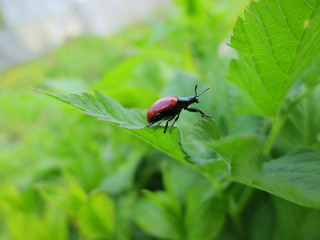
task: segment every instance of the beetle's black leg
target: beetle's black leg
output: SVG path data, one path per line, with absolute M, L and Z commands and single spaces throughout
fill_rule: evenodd
M 153 122 L 148 125 L 144 127 L 147 128 L 148 128 L 154 124 L 154 122 Z
M 192 112 L 199 112 L 201 114 L 202 118 L 207 119 L 207 120 L 211 119 L 211 117 L 206 115 L 205 114 L 205 113 L 198 109 L 194 108 L 186 108 L 185 110 Z
M 154 122 L 153 122 L 148 125 L 144 127 L 147 128 L 148 128 L 154 124 L 156 123 Z M 160 125 L 163 120 L 162 120 L 156 125 L 159 126 Z
M 156 125 L 158 126 L 162 123 L 163 119 Z
M 165 134 L 168 127 L 169 120 L 170 121 L 176 116 L 173 116 L 169 118 L 166 123 L 164 130 L 164 134 Z
M 158 116 L 160 113 L 157 113 L 157 114 L 153 116 L 150 120 L 150 124 L 144 127 L 147 128 L 148 128 L 157 122 L 158 120 L 155 121 L 155 120 Z M 161 122 L 158 124 L 159 125 Z
M 173 123 L 171 126 L 173 126 L 175 123 L 179 118 L 180 114 L 178 114 Z

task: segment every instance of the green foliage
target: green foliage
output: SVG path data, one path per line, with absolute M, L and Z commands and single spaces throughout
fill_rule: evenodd
M 252 1 L 242 17 L 235 20 L 248 1 L 177 0 L 164 19 L 154 17 L 145 25 L 133 26 L 109 38 L 86 36 L 73 40 L 43 58 L 9 70 L 1 75 L 0 106 L 2 117 L 0 121 L 0 148 L 1 182 L 0 203 L 0 239 L 137 239 L 141 240 L 158 239 L 318 239 L 320 235 L 318 224 L 320 220 L 320 155 L 319 100 L 320 4 L 318 0 L 304 1 L 268 0 Z M 205 121 L 200 115 L 183 111 L 178 122 L 163 135 L 163 126 L 146 127 L 146 110 L 154 101 L 165 96 L 193 96 L 195 83 L 199 90 L 212 88 L 200 97 L 201 104 L 193 104 L 213 118 Z M 235 26 L 230 43 L 235 52 L 225 44 Z M 85 115 L 80 113 L 69 105 L 80 109 Z M 31 87 L 46 90 L 30 91 Z M 53 92 L 72 92 L 66 95 Z M 56 99 L 68 104 L 57 104 Z
M 161 191 L 155 192 L 145 192 L 145 197 L 140 200 L 137 204 L 136 211 L 136 221 L 142 229 L 151 234 L 160 238 L 169 239 L 211 239 L 217 236 L 223 225 L 225 218 L 225 208 L 221 198 L 217 194 L 215 189 L 209 181 L 204 179 L 197 171 L 175 164 L 170 164 L 170 166 L 163 167 L 164 183 L 166 192 Z M 184 181 L 180 181 L 175 178 L 180 175 L 185 176 Z
M 81 231 L 87 236 L 91 238 L 105 238 L 112 239 L 112 235 L 114 228 L 114 205 L 111 199 L 102 193 L 96 193 L 89 197 L 89 198 L 80 208 L 77 215 L 77 222 Z
M 312 149 L 300 149 L 276 159 L 264 163 L 264 157 L 259 147 L 259 143 L 255 138 L 251 137 L 244 139 L 236 137 L 225 140 L 213 145 L 213 148 L 224 157 L 227 162 L 231 177 L 240 182 L 256 188 L 264 190 L 288 200 L 306 206 L 316 208 L 320 208 L 320 193 L 318 185 L 320 181 L 319 175 L 320 165 L 320 156 L 319 152 Z
M 310 66 L 311 62 L 316 59 L 320 51 L 320 32 L 319 28 L 320 24 L 319 2 L 316 0 L 307 2 L 297 1 L 293 4 L 289 4 L 285 1 L 270 1 L 252 2 L 244 15 L 244 19 L 240 18 L 236 23 L 233 35 L 231 39 L 231 46 L 237 50 L 239 59 L 231 61 L 229 72 L 229 79 L 239 87 L 244 93 L 244 100 L 241 107 L 243 111 L 258 114 L 270 118 L 274 118 L 290 88 L 304 70 Z

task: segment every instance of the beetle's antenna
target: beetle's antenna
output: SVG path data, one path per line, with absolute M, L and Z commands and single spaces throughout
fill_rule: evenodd
M 195 96 L 197 96 L 197 83 L 195 86 Z
M 208 88 L 206 89 L 199 94 L 200 95 L 195 95 L 198 97 L 211 88 Z

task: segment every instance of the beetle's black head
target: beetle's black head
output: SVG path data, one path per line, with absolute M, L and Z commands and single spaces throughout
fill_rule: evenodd
M 179 103 L 181 107 L 185 108 L 189 106 L 191 104 L 196 103 L 200 103 L 199 99 L 197 98 L 201 95 L 206 91 L 210 89 L 208 88 L 203 91 L 198 95 L 197 92 L 197 84 L 195 87 L 195 96 L 185 97 L 179 97 L 178 100 L 179 98 Z
M 201 103 L 200 102 L 198 99 L 199 95 L 200 96 L 205 92 L 211 88 L 208 88 L 204 90 L 198 95 L 197 92 L 197 85 L 195 85 L 195 93 L 194 100 L 193 101 L 197 103 Z

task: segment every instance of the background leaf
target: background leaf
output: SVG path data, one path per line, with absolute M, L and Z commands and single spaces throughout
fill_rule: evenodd
M 77 222 L 79 226 L 81 231 L 87 236 L 91 238 L 103 238 L 112 239 L 113 232 L 115 223 L 114 222 L 114 204 L 112 200 L 108 196 L 103 193 L 95 193 L 88 198 L 83 204 L 80 208 L 77 214 Z
M 320 86 L 319 86 L 313 90 L 311 94 L 304 99 L 294 108 L 292 112 L 288 117 L 283 125 L 278 137 L 276 143 L 283 150 L 288 152 L 301 147 L 312 147 L 316 149 L 320 150 L 320 126 L 319 122 L 320 116 Z
M 275 221 L 276 225 L 275 231 L 276 230 L 278 236 L 282 239 L 318 239 L 320 236 L 320 230 L 317 223 L 320 221 L 320 211 L 315 209 L 305 208 L 301 206 L 292 203 L 280 198 L 274 197 L 272 199 L 276 217 Z
M 214 239 L 217 235 L 221 229 L 224 223 L 225 219 L 225 206 L 222 199 L 218 197 L 214 187 L 210 182 L 206 181 L 202 181 L 202 182 L 195 184 L 189 188 L 186 198 L 186 208 L 185 223 L 187 231 L 187 240 L 195 240 L 200 239 L 205 240 Z
M 265 191 L 293 202 L 307 207 L 320 208 L 320 153 L 311 149 L 301 149 L 274 160 L 265 162 L 266 158 L 262 155 L 261 148 L 258 141 L 253 137 L 242 138 L 236 137 L 232 137 L 213 144 L 214 149 L 223 156 L 229 167 L 229 173 L 234 180 Z
M 179 212 L 177 212 L 176 205 L 172 203 L 172 199 L 164 192 L 146 192 L 145 198 L 140 199 L 136 206 L 135 211 L 136 221 L 142 229 L 150 234 L 159 238 L 172 239 L 184 239 L 184 231 L 183 226 L 181 223 Z

